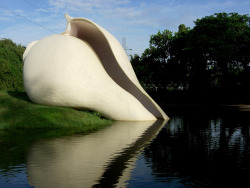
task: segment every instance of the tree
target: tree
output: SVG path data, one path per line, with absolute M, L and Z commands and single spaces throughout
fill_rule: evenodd
M 159 31 L 156 35 L 152 35 L 151 34 L 149 44 L 150 42 L 149 48 L 145 50 L 141 57 L 140 58 L 137 54 L 133 57 L 131 57 L 131 62 L 140 81 L 146 89 L 153 88 L 157 88 L 162 87 L 167 85 L 166 81 L 170 80 L 167 76 L 170 74 L 166 74 L 165 70 L 167 70 L 166 67 L 167 62 L 170 57 L 170 50 L 169 50 L 173 34 L 169 30 L 165 30 L 162 32 Z
M 153 88 L 159 88 L 171 90 L 176 89 L 185 88 L 187 84 L 186 81 L 187 70 L 186 61 L 181 61 L 176 57 L 182 57 L 183 53 L 179 53 L 176 51 L 175 44 L 177 44 L 176 36 L 178 35 L 179 38 L 190 29 L 183 24 L 179 28 L 179 32 L 174 35 L 170 30 L 159 31 L 156 35 L 150 35 L 149 48 L 145 50 L 141 57 L 137 55 L 131 57 L 132 61 L 131 62 L 134 68 L 139 80 L 141 80 L 146 89 Z
M 230 87 L 236 83 L 232 83 L 233 79 L 234 81 L 239 82 L 235 77 L 237 73 L 244 72 L 247 66 L 250 61 L 250 46 L 249 44 L 250 40 L 249 29 L 250 31 L 249 22 L 250 18 L 246 15 L 240 15 L 236 13 L 216 13 L 216 14 L 199 19 L 196 20 L 194 28 L 190 31 L 189 44 L 191 51 L 196 52 L 197 57 L 193 56 L 194 60 L 192 63 L 192 67 L 194 71 L 197 66 L 197 71 L 209 73 L 206 80 L 210 85 L 210 87 L 224 87 L 222 88 Z M 205 86 L 209 88 L 209 85 Z M 195 74 L 195 71 L 192 72 Z M 213 76 L 213 79 L 210 78 Z
M 250 17 L 247 15 L 240 15 L 237 13 L 228 13 L 219 13 L 196 20 L 194 28 L 190 29 L 183 24 L 179 25 L 179 30 L 174 35 L 170 30 L 165 30 L 154 35 L 151 35 L 149 48 L 145 50 L 141 57 L 136 57 L 140 62 L 140 66 L 150 70 L 150 81 L 162 87 L 178 89 L 182 88 L 194 91 L 204 91 L 216 88 L 234 88 L 244 84 L 245 88 L 250 86 L 249 68 L 250 58 Z M 145 81 L 146 85 L 149 82 Z
M 133 65 L 134 70 L 139 81 L 143 88 L 146 88 L 146 85 L 150 83 L 151 77 L 152 76 L 149 70 L 150 70 L 148 66 L 149 64 L 146 62 L 142 62 L 140 56 L 137 54 L 133 55 L 135 56 L 131 56 L 131 60 L 130 60 L 132 65 Z
M 24 91 L 23 80 L 23 74 L 22 70 L 23 70 L 22 56 L 25 49 L 25 47 L 20 45 L 18 45 L 13 42 L 9 39 L 2 39 L 4 40 L 0 40 L 0 90 L 1 90 Z

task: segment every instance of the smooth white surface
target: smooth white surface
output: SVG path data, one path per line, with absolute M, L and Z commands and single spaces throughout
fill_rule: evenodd
M 61 34 L 49 36 L 34 42 L 29 45 L 24 53 L 24 68 L 23 72 L 24 76 L 24 84 L 28 95 L 33 102 L 41 104 L 74 107 L 93 110 L 101 113 L 105 116 L 115 120 L 125 120 L 129 121 L 138 120 L 155 120 L 158 118 L 169 119 L 160 108 L 147 94 L 141 87 L 125 52 L 118 41 L 107 31 L 89 20 L 81 18 L 73 18 L 66 16 L 68 23 L 65 32 Z

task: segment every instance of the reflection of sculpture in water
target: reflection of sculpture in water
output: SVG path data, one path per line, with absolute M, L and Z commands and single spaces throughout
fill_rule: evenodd
M 27 162 L 27 166 L 28 178 L 31 185 L 37 187 L 93 187 L 91 186 L 112 187 L 115 185 L 118 187 L 124 187 L 124 183 L 129 179 L 129 171 L 133 168 L 131 163 L 141 149 L 154 138 L 165 124 L 167 121 L 159 120 L 157 121 L 123 122 L 117 120 L 112 126 L 91 134 L 60 138 L 52 140 L 36 142 L 31 149 L 28 155 Z
M 107 31 L 92 21 L 82 18 L 72 18 L 66 15 L 68 24 L 64 33 L 56 35 L 49 36 L 29 44 L 23 56 L 24 62 L 24 84 L 28 95 L 33 102 L 41 104 L 85 108 L 100 112 L 105 116 L 115 120 L 145 120 L 168 119 L 167 115 L 161 109 L 150 97 L 144 90 L 139 83 L 127 56 L 124 50 L 118 41 Z

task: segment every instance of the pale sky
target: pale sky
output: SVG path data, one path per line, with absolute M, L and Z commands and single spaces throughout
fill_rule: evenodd
M 155 34 L 159 31 L 167 29 L 173 32 L 178 31 L 178 27 L 181 23 L 192 28 L 196 19 L 211 15 L 215 13 L 224 12 L 228 13 L 235 12 L 242 14 L 250 14 L 250 0 L 159 0 L 0 0 L 0 38 L 9 38 L 16 43 L 26 46 L 31 42 L 47 36 L 64 32 L 66 25 L 66 21 L 63 15 L 66 13 L 73 17 L 83 17 L 92 20 L 107 30 L 112 34 L 122 43 L 122 38 L 126 38 L 127 47 L 133 49 L 127 53 L 131 54 L 141 54 L 145 49 L 149 47 L 149 43 L 150 35 Z

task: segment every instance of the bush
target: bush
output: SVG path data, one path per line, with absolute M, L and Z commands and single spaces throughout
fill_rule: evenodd
M 0 40 L 0 90 L 19 91 L 24 91 L 23 78 L 23 63 L 22 56 L 24 52 L 25 48 L 24 46 L 18 45 L 13 42 L 9 39 L 4 39 Z

